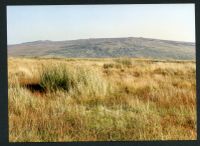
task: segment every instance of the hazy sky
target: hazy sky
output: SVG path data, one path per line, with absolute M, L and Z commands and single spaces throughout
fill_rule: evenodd
M 68 40 L 90 38 L 126 37 L 142 37 L 163 39 L 172 40 L 195 42 L 195 19 L 194 4 L 147 4 L 145 5 L 140 4 L 136 5 L 82 5 L 48 6 L 7 6 L 8 44 L 12 44 L 40 40 L 55 40 L 53 41 Z

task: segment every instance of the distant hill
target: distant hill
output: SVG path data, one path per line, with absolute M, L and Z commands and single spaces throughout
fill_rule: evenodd
M 39 56 L 46 57 L 50 56 L 55 57 L 66 57 L 93 58 L 120 57 L 143 57 L 147 58 L 166 59 L 173 59 L 188 60 L 195 59 L 195 43 L 163 40 L 155 39 L 143 38 L 130 37 L 126 38 L 108 38 L 88 39 L 84 39 L 64 41 L 40 41 L 30 42 L 8 46 L 8 56 Z

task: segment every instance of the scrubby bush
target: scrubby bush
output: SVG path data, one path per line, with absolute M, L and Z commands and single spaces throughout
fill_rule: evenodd
M 115 65 L 110 63 L 108 64 L 109 63 L 103 65 L 104 70 L 105 69 L 109 68 L 113 68 Z
M 103 67 L 104 69 L 113 68 L 121 69 L 123 66 L 122 64 L 116 63 L 107 63 L 109 64 L 104 64 Z
M 119 59 L 115 59 L 115 63 L 116 62 L 123 65 L 123 66 L 127 66 L 128 67 L 132 65 L 132 63 L 131 59 L 127 58 L 117 58 Z

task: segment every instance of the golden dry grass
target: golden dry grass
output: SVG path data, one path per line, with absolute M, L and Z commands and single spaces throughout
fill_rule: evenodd
M 10 142 L 44 142 L 51 141 L 55 142 L 62 141 L 124 141 L 147 140 L 194 140 L 197 138 L 196 95 L 196 67 L 194 61 L 173 61 L 138 59 L 55 59 L 45 59 L 39 58 L 35 59 L 27 58 L 9 58 L 8 62 L 9 72 L 9 138 Z M 49 87 L 49 83 L 53 81 L 55 84 Z M 56 84 L 60 88 L 54 88 Z M 62 88 L 64 86 L 70 88 Z

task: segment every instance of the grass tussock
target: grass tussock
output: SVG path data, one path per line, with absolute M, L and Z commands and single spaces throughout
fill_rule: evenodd
M 39 84 L 40 84 L 42 88 L 51 92 L 58 90 L 64 90 L 70 93 L 71 94 L 73 94 L 81 96 L 81 95 L 88 96 L 106 96 L 108 92 L 109 92 L 111 88 L 108 82 L 104 79 L 103 78 L 101 74 L 94 70 L 90 70 L 86 68 L 75 68 L 67 67 L 67 66 L 63 64 L 59 64 L 52 67 L 44 67 L 42 71 L 41 72 L 40 80 Z
M 196 71 L 195 62 L 188 61 L 180 62 L 144 60 L 124 59 L 127 61 L 116 61 L 116 59 L 104 59 L 100 60 L 84 59 L 86 60 L 74 59 L 69 61 L 64 59 L 53 59 L 9 58 L 9 86 L 8 90 L 9 96 L 9 138 L 10 142 L 32 142 L 85 141 L 124 141 L 147 140 L 196 140 L 197 136 L 196 97 Z M 41 88 L 46 92 L 41 92 Z
M 50 91 L 53 91 L 61 89 L 69 91 L 70 88 L 74 86 L 74 83 L 72 77 L 72 73 L 69 72 L 66 67 L 59 65 L 60 66 L 56 65 L 57 66 L 49 67 L 44 67 L 42 71 L 40 77 L 40 81 L 39 83 L 43 89 Z

